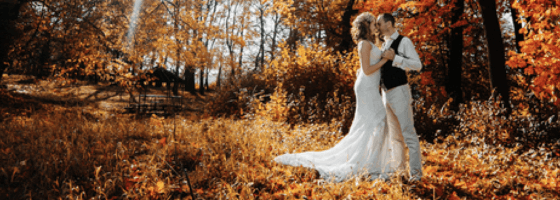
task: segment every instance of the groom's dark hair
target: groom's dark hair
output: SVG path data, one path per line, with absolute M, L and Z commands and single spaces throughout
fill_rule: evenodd
M 384 21 L 385 22 L 386 22 L 390 21 L 392 24 L 394 28 L 395 24 L 395 18 L 389 13 L 383 13 L 381 16 Z

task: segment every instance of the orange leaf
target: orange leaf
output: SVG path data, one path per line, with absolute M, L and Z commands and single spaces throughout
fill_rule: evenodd
M 159 143 L 165 146 L 167 144 L 166 141 L 166 137 L 162 138 L 159 140 Z
M 455 191 L 450 195 L 449 195 L 447 199 L 452 200 L 461 200 L 461 198 L 457 196 L 456 192 Z

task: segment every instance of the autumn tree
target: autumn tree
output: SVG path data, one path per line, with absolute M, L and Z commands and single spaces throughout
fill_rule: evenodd
M 222 38 L 220 35 L 218 25 L 219 20 L 218 15 L 218 6 L 221 1 L 213 0 L 215 1 L 207 1 L 206 4 L 199 4 L 200 8 L 199 9 L 201 14 L 198 18 L 198 23 L 203 24 L 205 28 L 204 33 L 199 39 L 202 43 L 204 52 L 202 52 L 205 59 L 201 63 L 199 71 L 200 71 L 199 88 L 199 93 L 204 94 L 205 86 L 207 87 L 208 83 L 208 77 L 209 71 L 213 66 L 213 62 L 216 49 L 215 50 L 214 46 L 217 40 Z M 204 80 L 204 71 L 207 70 L 206 75 L 206 83 Z
M 507 86 L 508 82 L 505 65 L 501 63 L 501 69 L 496 63 L 489 68 L 491 59 L 488 50 L 494 42 L 503 42 L 512 38 L 503 36 L 500 40 L 490 39 L 496 36 L 501 36 L 499 20 L 495 21 L 494 32 L 486 33 L 484 17 L 483 12 L 482 1 L 474 0 L 457 1 L 459 0 L 439 1 L 367 1 L 361 11 L 369 11 L 375 14 L 386 12 L 393 12 L 397 14 L 399 32 L 413 40 L 423 62 L 424 68 L 418 85 L 414 84 L 420 92 L 425 93 L 425 97 L 429 99 L 440 96 L 438 99 L 446 99 L 446 95 L 451 95 L 454 99 L 467 98 L 473 98 L 477 99 L 490 97 L 491 91 L 486 85 L 492 84 L 497 86 L 504 102 L 508 102 L 507 97 L 509 90 Z M 490 9 L 492 15 L 501 17 L 507 8 L 507 2 L 503 0 L 494 1 L 494 9 Z M 506 46 L 502 45 L 500 49 L 504 50 Z M 493 56 L 497 59 L 505 56 Z M 501 70 L 491 72 L 499 67 Z M 445 91 L 440 87 L 445 85 Z M 462 45 L 457 44 L 462 40 Z M 504 81 L 499 83 L 493 81 Z
M 520 49 L 519 53 L 511 51 L 509 53 L 508 65 L 517 69 L 523 69 L 525 74 L 531 78 L 527 81 L 530 87 L 529 89 L 539 98 L 546 102 L 553 102 L 557 107 L 558 103 L 560 82 L 558 66 L 560 55 L 560 42 L 559 38 L 560 32 L 559 22 L 560 16 L 560 8 L 556 2 L 552 1 L 514 1 L 512 7 L 524 16 L 517 22 L 526 23 L 526 26 L 520 29 L 518 33 L 524 35 L 524 41 L 519 42 Z
M 179 69 L 181 66 L 181 53 L 183 45 L 181 45 L 182 41 L 182 37 L 179 37 L 179 21 L 181 5 L 182 1 L 181 0 L 177 0 L 172 4 L 173 6 L 173 26 L 174 24 L 173 30 L 175 42 L 175 58 L 174 56 L 175 64 L 175 71 L 176 75 L 179 75 Z M 173 87 L 173 93 L 174 95 L 178 95 L 178 90 L 179 84 L 180 83 L 176 82 Z M 185 71 L 187 71 L 186 68 Z
M 290 36 L 287 41 L 293 50 L 296 41 L 307 41 L 307 44 L 320 43 L 332 48 L 339 52 L 345 52 L 352 51 L 355 45 L 352 40 L 350 34 L 351 23 L 352 17 L 358 14 L 358 8 L 364 3 L 357 0 L 346 0 L 324 1 L 301 0 L 295 1 L 282 0 L 274 2 L 275 8 L 281 13 L 284 18 L 284 22 L 290 29 Z
M 255 65 L 254 70 L 260 69 L 264 67 L 265 59 L 265 50 L 266 32 L 265 25 L 266 21 L 265 20 L 265 16 L 270 9 L 272 5 L 267 1 L 256 1 L 254 2 L 253 3 L 253 7 L 256 11 L 256 16 L 257 20 L 256 27 L 257 25 L 257 30 L 259 34 L 259 50 L 255 59 Z
M 271 20 L 273 24 L 272 29 L 270 35 L 270 49 L 269 54 L 270 60 L 274 60 L 274 59 L 276 55 L 278 45 L 278 41 L 286 35 L 285 32 L 285 26 L 284 26 L 281 14 L 273 7 L 274 8 L 271 8 L 269 13 L 271 17 Z
M 18 18 L 21 8 L 25 1 L 19 1 L 1 0 L 0 3 L 0 46 L 3 48 L 0 48 L 0 81 L 1 81 L 4 70 L 9 66 L 11 62 L 8 57 L 8 54 L 12 45 L 19 35 L 16 26 L 16 21 Z
M 463 29 L 464 29 L 462 24 L 456 25 L 460 21 L 461 18 L 464 12 L 464 0 L 456 0 L 454 5 L 452 18 L 451 23 L 455 24 L 454 28 L 452 25 L 450 44 L 450 57 L 447 73 L 446 90 L 450 97 L 454 99 L 454 105 L 455 109 L 459 103 L 463 103 L 463 93 L 461 88 L 461 84 L 463 60 Z
M 219 12 L 219 17 L 224 18 L 220 22 L 219 26 L 223 27 L 223 38 L 219 43 L 220 47 L 226 52 L 227 59 L 223 59 L 223 65 L 230 67 L 229 80 L 234 80 L 235 75 L 238 73 L 242 73 L 242 68 L 244 65 L 244 51 L 247 45 L 246 41 L 249 41 L 256 37 L 256 33 L 252 29 L 252 21 L 246 18 L 246 16 L 252 16 L 252 13 L 250 9 L 251 1 L 226 0 Z
M 274 2 L 269 0 L 268 1 L 254 0 L 250 3 L 250 8 L 254 14 L 255 19 L 252 27 L 256 35 L 255 39 L 251 43 L 255 48 L 248 47 L 253 51 L 257 52 L 254 56 L 249 58 L 254 60 L 254 70 L 258 71 L 262 71 L 264 67 L 270 63 L 270 61 L 274 59 L 277 53 L 277 48 L 280 38 L 284 38 L 286 36 L 285 27 L 283 23 L 282 16 L 274 7 Z
M 140 47 L 150 47 L 148 52 L 144 49 L 137 49 L 136 52 L 144 52 L 137 57 L 141 60 L 150 60 L 149 65 L 153 67 L 157 66 L 166 67 L 168 62 L 174 62 L 174 71 L 177 77 L 183 77 L 185 90 L 195 94 L 195 70 L 205 71 L 211 55 L 207 47 L 220 37 L 217 26 L 214 22 L 216 21 L 215 11 L 221 1 L 209 1 L 204 4 L 197 2 L 181 0 L 175 1 L 154 1 L 153 4 L 145 4 L 144 9 L 150 10 L 150 14 L 141 18 L 141 23 L 146 25 L 140 26 L 137 33 L 138 39 L 146 38 Z M 173 84 L 173 91 L 176 95 L 180 83 Z
M 11 57 L 13 69 L 40 77 L 53 74 L 85 77 L 100 70 L 101 66 L 113 62 L 110 56 L 123 53 L 114 50 L 108 36 L 104 30 L 105 21 L 104 14 L 110 6 L 106 1 L 94 1 L 87 4 L 75 1 L 54 0 L 50 1 L 33 1 L 23 6 L 17 23 L 19 28 L 23 31 L 22 37 L 13 44 Z M 114 25 L 112 22 L 106 25 Z
M 423 63 L 423 69 L 419 77 L 411 79 L 413 88 L 421 94 L 430 103 L 437 101 L 445 101 L 449 92 L 456 100 L 463 95 L 468 96 L 474 93 L 485 92 L 479 83 L 486 79 L 478 79 L 474 82 L 472 77 L 480 77 L 480 74 L 469 74 L 470 70 L 480 72 L 481 65 L 477 65 L 477 60 L 482 59 L 483 55 L 474 45 L 480 44 L 480 33 L 481 27 L 476 26 L 480 19 L 466 16 L 474 16 L 471 1 L 396 1 L 392 2 L 378 1 L 371 1 L 366 3 L 361 10 L 371 12 L 376 15 L 387 12 L 396 14 L 398 33 L 411 38 Z M 464 7 L 457 6 L 464 5 Z
M 505 55 L 504 48 L 500 26 L 497 16 L 496 11 L 496 2 L 492 1 L 480 1 L 482 12 L 488 45 L 489 62 L 491 83 L 491 88 L 496 88 L 498 92 L 501 96 L 503 102 L 504 100 L 505 107 L 509 109 L 509 85 L 506 76 Z

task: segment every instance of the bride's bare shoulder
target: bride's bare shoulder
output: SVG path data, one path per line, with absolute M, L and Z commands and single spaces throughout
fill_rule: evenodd
M 358 47 L 359 49 L 368 50 L 368 51 L 372 49 L 372 45 L 369 41 L 365 40 L 359 40 L 358 43 Z

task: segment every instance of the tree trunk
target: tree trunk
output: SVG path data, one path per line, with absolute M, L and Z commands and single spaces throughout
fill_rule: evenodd
M 510 1 L 510 6 L 512 18 L 515 34 L 516 45 L 516 49 L 517 53 L 520 53 L 521 51 L 520 45 L 519 45 L 521 41 L 524 41 L 524 36 L 521 32 L 520 34 L 520 30 L 522 27 L 521 23 L 518 21 L 520 18 L 518 14 L 517 9 L 512 8 L 513 2 L 514 1 Z
M 290 26 L 289 31 L 288 38 L 285 40 L 290 50 L 290 51 L 294 51 L 296 48 L 297 41 L 299 41 L 301 36 L 301 35 L 297 28 L 291 27 Z
M 5 64 L 3 63 L 4 62 L 0 63 L 0 86 L 2 82 L 2 77 L 5 70 L 8 66 L 9 65 Z
M 180 84 L 180 80 L 176 79 L 173 79 L 173 84 L 172 91 L 174 96 L 176 96 L 180 93 L 178 93 Z
M 232 81 L 234 80 L 235 72 L 235 63 L 234 59 L 236 59 L 232 56 L 230 56 L 230 61 L 231 59 L 230 63 L 231 65 L 230 80 Z M 230 52 L 232 52 L 231 50 Z
M 463 26 L 459 26 L 452 29 L 451 37 L 450 54 L 448 69 L 448 75 L 446 78 L 448 79 L 446 87 L 446 91 L 453 100 L 452 108 L 455 110 L 457 109 L 459 104 L 463 102 L 463 96 L 461 86 L 462 65 L 463 41 Z M 464 11 L 464 0 L 457 0 L 455 3 L 455 7 L 454 14 L 452 18 L 452 23 L 454 24 L 460 20 L 460 18 Z
M 179 19 L 178 20 L 179 12 L 179 6 L 180 1 L 177 1 L 176 5 L 174 7 L 175 18 L 174 21 L 174 27 L 175 41 L 177 45 L 176 56 L 175 64 L 176 64 L 175 74 L 179 77 L 180 59 L 180 54 L 182 46 L 181 47 L 180 42 L 177 36 L 178 36 L 179 26 L 178 27 Z M 172 90 L 174 96 L 178 96 L 179 84 L 180 80 L 175 80 L 172 82 L 174 82 Z
M 39 62 L 37 65 L 36 78 L 41 79 L 49 75 L 47 69 L 48 69 L 50 54 L 50 41 L 47 41 L 46 43 L 42 45 L 41 49 L 41 53 L 39 57 Z M 81 65 L 83 68 L 84 77 L 87 77 L 87 73 L 85 65 L 84 65 L 82 61 Z
M 192 66 L 186 66 L 185 69 L 185 76 L 184 74 L 185 80 L 185 91 L 187 91 L 191 93 L 191 94 L 195 94 L 196 93 L 195 84 L 194 70 Z
M 265 49 L 264 45 L 265 41 L 265 37 L 264 18 L 264 12 L 266 12 L 262 9 L 261 8 L 260 15 L 260 26 L 261 24 L 260 30 L 261 34 L 260 41 L 260 63 L 257 63 L 261 66 L 257 67 L 258 70 L 262 71 L 264 64 L 264 59 Z M 259 57 L 258 55 L 257 58 Z
M 270 58 L 271 61 L 274 60 L 275 56 L 276 48 L 277 45 L 276 42 L 277 35 L 279 31 L 280 19 L 279 15 L 276 12 L 276 17 L 274 26 L 272 39 L 271 43 Z
M 181 81 L 178 79 L 173 78 L 173 86 L 172 91 L 174 96 L 177 96 L 178 94 L 180 83 Z M 176 68 L 175 73 L 176 77 L 180 77 L 179 74 L 179 69 L 180 63 L 178 59 L 176 62 Z M 179 59 L 179 53 L 176 54 L 178 54 L 177 56 Z
M 342 37 L 341 39 L 341 43 L 336 47 L 335 48 L 337 51 L 341 53 L 345 51 L 348 52 L 352 51 L 352 49 L 354 45 L 350 32 L 351 28 L 351 21 L 352 17 L 360 11 L 353 9 L 354 4 L 356 0 L 350 0 L 346 6 L 344 13 L 342 17 L 342 20 L 339 25 L 342 29 L 340 33 L 339 33 Z
M 254 62 L 254 66 L 253 71 L 257 71 L 259 67 L 261 51 L 261 49 L 259 49 L 259 51 L 256 56 L 254 60 L 255 64 Z
M 4 63 L 10 63 L 8 56 L 10 50 L 13 44 L 17 37 L 23 34 L 18 34 L 15 25 L 15 21 L 18 19 L 19 11 L 23 4 L 28 1 L 1 1 L 0 4 L 0 82 L 1 82 L 4 71 L 8 66 L 8 65 Z
M 234 9 L 229 9 L 225 20 L 226 21 L 225 25 L 226 37 L 230 37 L 230 31 L 232 35 L 234 30 L 230 30 L 230 23 L 228 22 L 230 18 L 230 16 L 233 20 L 232 24 L 231 25 L 235 25 L 236 23 L 236 13 L 231 11 L 233 10 L 237 10 L 238 6 L 241 1 L 237 1 L 235 4 Z M 226 45 L 229 51 L 230 62 L 231 68 L 230 79 L 232 82 L 235 75 L 235 59 L 233 55 L 234 52 L 233 47 L 234 49 L 234 44 L 231 38 L 227 38 L 226 41 Z M 230 15 L 233 13 L 233 16 Z
M 217 77 L 217 81 L 216 86 L 219 88 L 221 85 L 221 79 L 222 65 L 220 64 L 218 73 Z
M 204 95 L 204 87 L 203 82 L 204 84 L 204 67 L 201 67 L 200 71 L 199 86 L 199 93 L 202 95 Z
M 491 86 L 492 89 L 496 88 L 498 93 L 501 95 L 504 104 L 508 111 L 510 110 L 509 97 L 509 86 L 506 75 L 505 60 L 505 52 L 501 32 L 500 25 L 497 17 L 496 8 L 496 1 L 479 1 L 482 11 L 483 22 L 486 33 L 487 40 L 488 44 L 489 62 Z
M 206 68 L 206 76 L 204 85 L 206 89 L 207 92 L 209 89 L 209 68 Z
M 238 62 L 238 66 L 240 70 L 241 70 L 239 74 L 243 74 L 243 55 L 244 47 L 242 44 L 240 47 Z M 238 31 L 238 36 L 240 36 L 240 37 L 244 35 L 244 23 L 242 23 L 241 31 L 239 33 Z

